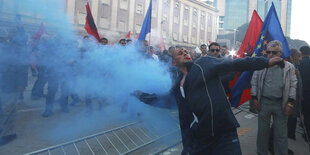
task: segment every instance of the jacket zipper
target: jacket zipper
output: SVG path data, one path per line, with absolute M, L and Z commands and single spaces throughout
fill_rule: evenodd
M 209 98 L 211 110 L 211 120 L 212 132 L 212 136 L 214 136 L 213 121 L 213 104 L 210 96 L 209 93 L 206 82 L 203 70 L 201 66 L 195 63 L 194 64 L 199 67 L 202 73 L 203 80 L 205 85 L 206 92 Z

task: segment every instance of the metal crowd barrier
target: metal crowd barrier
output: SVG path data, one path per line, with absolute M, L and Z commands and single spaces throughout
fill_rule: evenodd
M 134 122 L 126 124 L 122 126 L 105 131 L 71 141 L 32 152 L 25 154 L 26 155 L 96 155 L 106 155 L 135 154 L 134 152 L 147 146 L 162 139 L 171 135 L 179 135 L 179 128 L 173 131 L 165 131 L 164 134 L 157 131 L 158 127 L 147 127 L 141 122 Z M 180 143 L 180 136 L 176 141 Z

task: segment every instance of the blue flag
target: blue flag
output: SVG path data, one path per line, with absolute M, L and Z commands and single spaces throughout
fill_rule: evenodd
M 152 16 L 151 18 L 152 12 L 152 0 L 150 0 L 150 4 L 146 15 L 141 29 L 138 40 L 140 41 L 145 40 L 147 34 L 151 32 L 151 20 Z
M 291 51 L 289 47 L 286 39 L 284 35 L 273 3 L 272 4 L 265 19 L 255 46 L 252 56 L 267 56 L 266 49 L 267 49 L 267 45 L 270 41 L 275 40 L 279 40 L 282 44 L 283 47 L 282 52 L 282 56 L 283 58 L 287 58 L 291 55 Z M 243 72 L 238 80 L 231 90 L 232 94 L 231 101 L 231 106 L 232 106 L 236 107 L 241 105 L 241 98 L 247 98 L 246 94 L 247 95 L 250 95 L 248 90 L 246 90 L 251 88 L 251 86 L 250 82 L 252 77 L 253 71 L 249 71 L 247 72 Z

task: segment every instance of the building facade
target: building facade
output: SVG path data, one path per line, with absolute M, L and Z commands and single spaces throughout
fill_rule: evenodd
M 227 29 L 231 30 L 236 29 L 242 25 L 250 22 L 253 11 L 256 10 L 260 16 L 263 21 L 265 18 L 272 3 L 274 3 L 283 31 L 286 36 L 290 36 L 291 15 L 292 1 L 293 0 L 218 0 L 216 1 L 221 1 L 221 5 L 225 5 L 225 12 L 220 13 L 219 28 L 221 30 Z
M 215 41 L 218 33 L 218 10 L 214 7 L 213 0 L 199 1 L 201 0 L 152 0 L 153 5 L 152 12 L 152 23 L 151 34 L 152 40 L 162 38 L 167 45 L 177 45 L 191 47 L 210 41 Z M 64 5 L 63 9 L 69 17 L 70 23 L 72 23 L 77 31 L 81 35 L 86 35 L 84 28 L 86 13 L 85 4 L 89 3 L 92 13 L 95 22 L 100 36 L 103 36 L 107 38 L 113 43 L 130 31 L 132 38 L 136 37 L 141 30 L 142 24 L 148 8 L 150 0 L 63 0 Z M 5 31 L 10 28 L 10 23 L 14 24 L 16 14 L 21 15 L 21 20 L 27 30 L 32 33 L 36 31 L 41 23 L 44 22 L 44 17 L 34 14 L 29 14 L 21 8 L 21 1 L 17 0 L 0 0 L 0 12 L 2 16 L 0 18 L 0 31 Z M 46 24 L 46 27 L 52 27 L 52 24 Z
M 242 25 L 250 22 L 252 15 L 253 11 L 256 10 L 263 21 L 267 14 L 272 3 L 274 3 L 276 11 L 282 27 L 283 32 L 285 36 L 290 36 L 291 22 L 291 16 L 292 0 L 215 0 L 217 4 L 217 7 L 219 11 L 219 31 L 218 42 L 228 45 L 230 47 L 237 46 L 241 43 L 236 43 L 235 38 L 238 27 L 242 26 Z
M 213 5 L 213 1 L 185 0 L 152 0 L 152 23 L 151 34 L 152 38 L 162 38 L 167 45 L 178 45 L 191 47 L 210 41 L 215 41 L 217 36 L 218 28 L 218 10 Z M 149 5 L 150 0 L 67 0 L 67 12 L 72 18 L 72 23 L 76 25 L 77 29 L 82 33 L 85 33 L 84 28 L 86 12 L 85 7 L 86 3 L 89 2 L 91 7 L 92 13 L 100 35 L 113 37 L 118 36 L 124 36 L 129 30 L 132 37 L 136 37 L 141 29 L 143 21 Z

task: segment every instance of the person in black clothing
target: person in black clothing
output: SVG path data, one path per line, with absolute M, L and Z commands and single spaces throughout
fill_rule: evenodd
M 309 71 L 310 65 L 310 47 L 308 46 L 304 46 L 300 48 L 301 54 L 302 52 L 302 60 L 299 67 L 299 70 L 303 85 L 303 100 L 301 103 L 301 110 L 304 117 L 305 130 L 306 132 L 304 138 L 305 136 L 306 141 L 308 141 L 309 143 L 310 135 L 309 137 L 310 131 L 310 69 Z
M 221 154 L 233 154 L 235 155 L 242 154 L 241 151 L 236 128 L 240 126 L 239 125 L 231 110 L 230 104 L 224 91 L 221 85 L 220 75 L 227 72 L 232 71 L 259 70 L 276 64 L 283 60 L 279 57 L 270 59 L 259 57 L 232 60 L 230 59 L 222 59 L 206 56 L 201 58 L 194 62 L 192 60 L 187 50 L 183 48 L 177 48 L 172 54 L 172 62 L 181 72 L 176 77 L 175 83 L 170 92 L 165 95 L 148 94 L 137 90 L 134 95 L 142 101 L 149 105 L 166 108 L 171 108 L 171 102 L 175 99 L 178 108 L 183 147 L 182 154 L 212 154 L 216 155 Z

